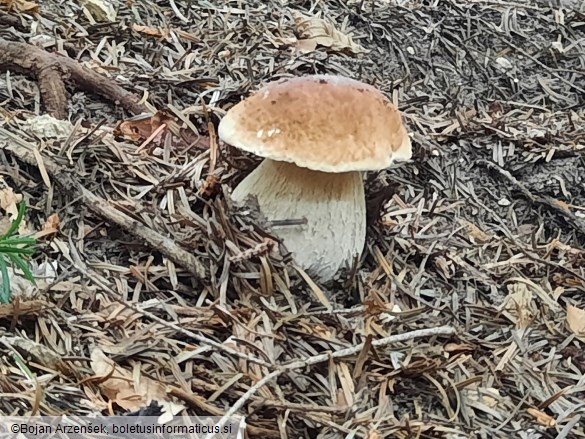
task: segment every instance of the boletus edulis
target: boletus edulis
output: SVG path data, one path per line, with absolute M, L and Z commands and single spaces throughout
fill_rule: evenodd
M 382 93 L 372 86 L 346 77 L 327 75 L 312 75 L 276 81 L 268 84 L 231 108 L 219 123 L 218 134 L 222 141 L 235 147 L 266 159 L 233 190 L 232 198 L 235 203 L 241 203 L 250 196 L 255 196 L 263 215 L 275 224 L 284 224 L 291 219 L 305 219 L 305 224 L 273 226 L 274 232 L 281 238 L 297 264 L 319 281 L 328 281 L 343 267 L 349 267 L 356 256 L 360 256 L 365 244 L 366 230 L 366 210 L 363 177 L 365 171 L 386 169 L 396 161 L 408 161 L 412 155 L 411 142 L 398 110 Z

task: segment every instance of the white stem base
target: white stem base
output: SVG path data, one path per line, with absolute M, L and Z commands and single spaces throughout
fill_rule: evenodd
M 360 172 L 332 173 L 325 173 L 302 168 L 293 164 L 266 159 L 234 189 L 232 196 L 233 202 L 240 203 L 250 195 L 256 196 L 261 211 L 269 221 L 296 220 L 306 219 L 307 223 L 302 225 L 273 226 L 273 230 L 283 241 L 287 249 L 291 252 L 296 263 L 317 279 L 323 282 L 331 279 L 342 266 L 350 267 L 355 257 L 360 255 L 365 244 L 366 226 L 366 213 L 364 187 Z

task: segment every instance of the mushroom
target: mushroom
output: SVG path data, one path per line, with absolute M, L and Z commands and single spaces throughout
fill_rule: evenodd
M 366 230 L 366 207 L 362 173 L 369 170 L 379 170 L 389 167 L 395 161 L 408 161 L 412 155 L 411 143 L 399 111 L 381 92 L 371 86 L 349 78 L 330 75 L 311 75 L 272 82 L 231 108 L 219 123 L 218 134 L 223 142 L 264 158 L 263 162 L 232 191 L 232 200 L 239 205 L 250 196 L 256 197 L 261 212 L 273 225 L 274 232 L 279 236 L 297 264 L 318 280 L 329 281 L 341 268 L 350 266 L 356 256 L 360 256 L 365 244 Z M 296 224 L 292 220 L 302 220 L 305 224 Z

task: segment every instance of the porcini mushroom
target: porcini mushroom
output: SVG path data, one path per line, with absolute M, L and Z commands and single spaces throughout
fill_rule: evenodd
M 266 159 L 234 189 L 232 196 L 233 202 L 240 203 L 252 195 L 256 197 L 259 207 L 266 218 L 274 223 L 304 219 L 306 224 L 274 226 L 274 231 L 283 241 L 296 263 L 321 282 L 329 280 L 343 267 L 349 267 L 356 256 L 360 256 L 365 243 L 366 227 L 366 209 L 362 171 L 386 169 L 396 160 L 405 161 L 412 157 L 411 143 L 399 111 L 385 96 L 374 87 L 346 77 L 327 75 L 311 75 L 271 82 L 230 109 L 219 124 L 218 133 L 223 142 Z

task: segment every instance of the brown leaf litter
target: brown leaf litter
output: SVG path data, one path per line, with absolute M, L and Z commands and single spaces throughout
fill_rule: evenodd
M 17 286 L 14 304 L 0 306 L 0 414 L 112 414 L 140 410 L 155 400 L 168 414 L 245 415 L 249 437 L 461 438 L 466 437 L 583 438 L 585 363 L 583 348 L 585 191 L 583 187 L 585 131 L 584 15 L 573 3 L 436 0 L 432 1 L 314 2 L 226 2 L 85 0 L 81 2 L 39 2 L 39 9 L 17 7 L 28 2 L 0 2 L 0 139 L 2 179 L 0 211 L 7 226 L 21 196 L 27 203 L 26 231 L 41 237 L 35 260 L 36 288 L 11 271 Z M 266 81 L 305 73 L 329 73 L 355 77 L 378 87 L 399 106 L 412 133 L 415 157 L 406 165 L 366 176 L 369 211 L 368 241 L 362 260 L 329 285 L 321 285 L 291 267 L 289 256 L 253 204 L 237 211 L 229 202 L 229 192 L 259 161 L 217 141 L 215 127 L 227 109 Z

